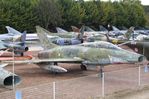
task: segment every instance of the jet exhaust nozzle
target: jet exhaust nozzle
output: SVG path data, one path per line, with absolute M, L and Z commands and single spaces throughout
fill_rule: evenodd
M 25 47 L 25 51 L 28 51 L 29 49 L 29 47 Z
M 4 80 L 4 85 L 6 88 L 10 88 L 10 90 L 13 86 L 13 82 L 15 87 L 17 85 L 20 83 L 21 79 L 19 76 L 15 75 L 14 76 L 13 75 L 6 77 Z M 14 83 L 13 81 L 14 78 Z
M 29 50 L 29 48 L 27 47 L 19 47 L 21 48 L 16 48 L 14 49 L 16 53 L 17 52 L 25 52 Z
M 3 86 L 7 88 L 12 89 L 13 87 L 13 83 L 15 87 L 17 85 L 20 84 L 21 80 L 21 78 L 19 76 L 8 71 L 3 69 L 2 67 L 0 70 L 1 74 L 0 72 L 0 86 Z M 14 79 L 14 80 L 13 81 L 13 79 Z
M 142 62 L 143 61 L 145 57 L 144 56 L 140 56 L 138 59 L 138 62 Z

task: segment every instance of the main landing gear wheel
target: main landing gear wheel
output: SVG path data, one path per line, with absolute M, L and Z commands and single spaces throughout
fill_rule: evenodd
M 24 53 L 20 53 L 20 56 L 24 56 Z
M 81 70 L 87 70 L 87 67 L 85 65 L 81 64 L 81 66 L 80 64 Z
M 101 77 L 102 79 L 103 75 L 103 66 L 100 66 L 99 77 Z
M 102 79 L 103 75 L 103 69 L 101 67 L 100 72 L 100 76 Z
M 56 62 L 54 62 L 54 65 L 58 65 L 58 63 Z

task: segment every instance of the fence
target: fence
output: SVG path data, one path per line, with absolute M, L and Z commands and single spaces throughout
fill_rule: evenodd
M 52 83 L 48 83 L 36 86 L 29 87 L 25 88 L 15 88 L 14 92 L 13 90 L 0 93 L 0 97 L 3 99 L 98 99 L 101 97 L 102 97 L 115 93 L 123 92 L 128 90 L 131 89 L 135 89 L 141 86 L 149 85 L 149 75 L 148 68 L 143 66 L 135 66 L 137 67 L 133 67 L 119 70 L 113 71 L 105 71 L 103 74 L 103 78 L 100 77 L 99 74 L 90 75 L 90 76 L 81 77 L 73 79 L 68 80 L 58 81 Z M 22 98 L 17 98 L 16 90 L 18 93 L 18 89 L 20 93 L 21 91 Z

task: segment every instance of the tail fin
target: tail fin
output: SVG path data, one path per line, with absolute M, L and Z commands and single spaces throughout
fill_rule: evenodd
M 6 26 L 7 30 L 9 35 L 21 35 L 22 33 L 9 26 Z
M 78 36 L 79 39 L 83 39 L 85 27 L 84 24 L 80 29 L 79 33 L 81 34 L 79 35 Z
M 105 35 L 107 39 L 108 42 L 112 42 L 111 41 L 109 37 L 108 33 L 105 34 Z
M 50 41 L 47 36 L 46 34 L 46 30 L 48 33 L 48 31 L 39 26 L 36 26 L 36 28 L 37 34 L 41 43 L 45 50 L 46 49 L 50 49 L 56 47 L 58 45 L 56 45 L 51 42 Z
M 26 39 L 26 33 L 28 32 L 24 31 L 21 36 L 20 41 L 19 41 L 21 46 L 23 47 L 21 48 L 25 48 L 27 46 L 25 44 L 27 43 L 25 43 Z M 28 48 L 29 47 L 27 47 L 27 48 Z
M 85 26 L 85 31 L 90 32 L 95 32 L 95 30 L 94 30 L 88 26 Z
M 21 35 L 17 35 L 13 36 L 13 42 L 20 42 L 21 40 Z
M 19 40 L 17 41 L 15 42 L 17 43 L 15 43 L 17 47 L 15 48 L 13 49 L 15 49 L 14 52 L 15 54 L 23 56 L 25 54 L 23 53 L 29 50 L 29 49 L 26 45 L 25 41 L 26 39 L 26 31 L 24 31 L 21 36 Z
M 80 32 L 80 29 L 75 26 L 71 26 L 71 27 L 74 33 L 75 32 Z
M 21 42 L 25 44 L 26 37 L 26 33 L 28 32 L 24 31 L 22 34 L 21 38 Z
M 99 26 L 100 31 L 108 31 L 104 26 L 100 25 Z
M 59 27 L 56 27 L 57 33 L 66 33 L 69 32 Z
M 18 42 L 25 43 L 26 37 L 26 31 L 25 31 L 20 35 L 15 35 L 13 36 L 13 40 L 14 42 Z
M 113 31 L 120 31 L 117 27 L 113 26 L 112 27 Z
M 132 33 L 134 32 L 134 27 L 133 26 L 129 28 L 125 34 L 125 36 L 129 41 L 129 37 L 130 38 Z
M 7 30 L 9 35 L 13 36 L 13 41 L 16 42 L 21 42 L 25 43 L 26 37 L 26 31 L 25 31 L 22 33 L 9 26 L 6 26 Z

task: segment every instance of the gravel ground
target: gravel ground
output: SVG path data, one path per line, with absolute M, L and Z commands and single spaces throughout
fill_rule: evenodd
M 64 66 L 63 67 L 67 68 L 69 72 L 68 73 L 60 74 L 53 74 L 39 68 L 38 66 L 32 64 L 24 65 L 26 64 L 23 65 L 16 65 L 15 70 L 16 74 L 20 75 L 22 78 L 22 83 L 18 86 L 17 86 L 16 90 L 20 90 L 23 94 L 23 99 L 52 99 L 53 97 L 53 88 L 52 83 L 56 81 L 56 99 L 100 99 L 98 98 L 102 96 L 102 81 L 100 77 L 98 75 L 98 68 L 91 68 L 87 71 L 81 71 L 79 65 L 73 64 L 59 64 Z M 135 97 L 133 95 L 137 94 L 138 95 L 140 93 L 136 92 L 134 93 L 128 92 L 128 89 L 134 89 L 138 88 L 138 67 L 137 67 L 133 64 L 124 64 L 122 65 L 111 65 L 104 68 L 105 74 L 104 87 L 105 91 L 104 92 L 106 97 L 109 96 L 112 98 L 103 98 L 106 99 L 134 99 L 132 98 L 127 98 L 127 96 Z M 0 91 L 0 96 L 4 98 L 1 99 L 15 99 L 11 97 L 15 97 L 13 91 L 9 90 L 5 88 L 1 88 Z M 141 68 L 141 76 L 142 82 L 141 80 L 141 85 L 149 84 L 149 73 L 143 73 L 143 68 Z M 12 66 L 8 66 L 6 69 L 10 71 L 11 71 Z M 145 94 L 149 91 L 145 91 L 141 95 Z M 146 98 L 135 98 L 138 99 L 148 99 Z M 126 98 L 123 97 L 126 96 Z

